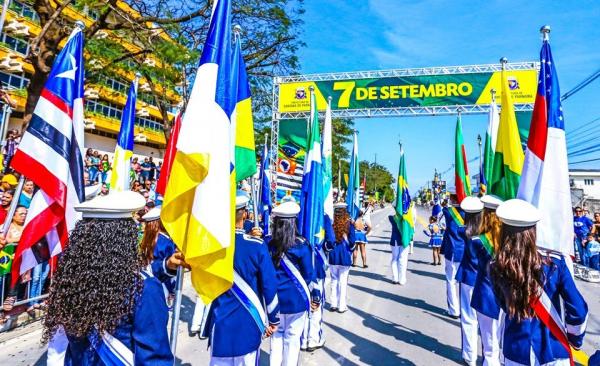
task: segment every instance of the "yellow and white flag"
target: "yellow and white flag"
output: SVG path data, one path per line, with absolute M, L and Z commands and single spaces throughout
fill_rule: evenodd
M 231 287 L 233 280 L 235 173 L 234 165 L 235 128 L 231 118 L 237 98 L 236 82 L 232 82 L 231 0 L 219 0 L 214 2 L 213 15 L 194 84 L 182 122 L 175 156 L 166 189 L 161 214 L 163 224 L 192 269 L 191 276 L 194 287 L 205 303 L 210 302 Z

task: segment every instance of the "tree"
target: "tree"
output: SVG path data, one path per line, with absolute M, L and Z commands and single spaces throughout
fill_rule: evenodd
M 71 32 L 74 20 L 66 10 L 74 8 L 89 15 L 89 23 L 85 30 L 88 78 L 93 81 L 99 80 L 101 75 L 113 75 L 120 70 L 140 71 L 148 83 L 153 97 L 161 113 L 166 131 L 171 124 L 167 112 L 173 105 L 174 99 L 168 94 L 175 88 L 179 90 L 184 99 L 194 75 L 209 23 L 212 1 L 202 0 L 130 0 L 126 2 L 119 0 L 32 0 L 31 5 L 39 16 L 41 33 L 31 41 L 32 47 L 28 59 L 32 64 L 35 71 L 27 88 L 28 93 L 24 117 L 24 125 L 29 122 L 40 94 L 62 42 Z M 233 0 L 233 21 L 243 27 L 243 51 L 253 89 L 256 113 L 264 113 L 266 105 L 263 94 L 270 90 L 270 77 L 279 72 L 292 72 L 298 68 L 298 62 L 295 52 L 303 43 L 297 39 L 300 16 L 303 12 L 301 0 Z M 126 40 L 135 47 L 124 46 L 122 40 Z
M 360 166 L 361 182 L 366 175 L 366 186 L 365 190 L 366 194 L 375 197 L 375 192 L 379 192 L 379 198 L 386 198 L 393 197 L 394 193 L 392 185 L 395 181 L 393 175 L 383 166 L 373 162 L 365 161 L 361 161 Z

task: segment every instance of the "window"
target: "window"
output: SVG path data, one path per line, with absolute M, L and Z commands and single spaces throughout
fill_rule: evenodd
M 584 185 L 585 185 L 589 186 L 594 185 L 594 179 L 584 179 Z
M 17 38 L 8 35 L 4 33 L 2 33 L 2 37 L 0 39 L 1 42 L 5 43 L 8 47 L 8 48 L 17 52 L 23 55 L 27 55 L 29 48 L 29 44 L 27 41 Z
M 35 11 L 31 6 L 21 2 L 13 0 L 8 8 L 12 10 L 19 16 L 21 16 L 29 19 L 36 23 L 39 23 L 39 17 Z
M 87 111 L 98 113 L 104 116 L 115 119 L 120 120 L 122 116 L 122 109 L 118 106 L 112 103 L 102 101 L 102 102 L 91 100 L 85 100 L 85 107 Z M 151 117 L 136 117 L 135 124 L 139 126 L 147 129 L 151 129 L 157 131 L 161 131 L 163 127 L 162 122 L 155 118 Z
M 24 74 L 11 74 L 0 71 L 0 81 L 4 87 L 8 87 L 10 89 L 23 89 L 27 87 L 29 80 Z

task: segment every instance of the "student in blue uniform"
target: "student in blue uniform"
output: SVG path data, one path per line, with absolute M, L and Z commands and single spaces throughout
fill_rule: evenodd
M 361 209 L 358 217 L 354 223 L 355 235 L 355 240 L 356 247 L 352 255 L 352 266 L 355 267 L 357 261 L 358 253 L 360 250 L 363 268 L 368 268 L 366 256 L 366 244 L 368 244 L 367 236 L 371 230 L 370 223 L 366 221 L 364 209 Z
M 320 291 L 314 287 L 315 275 L 313 260 L 313 252 L 306 240 L 297 235 L 296 218 L 300 210 L 299 205 L 292 201 L 287 201 L 274 208 L 272 212 L 274 219 L 272 227 L 272 234 L 268 239 L 268 244 L 272 260 L 277 272 L 278 290 L 280 309 L 280 326 L 271 338 L 270 366 L 297 366 L 301 343 L 301 337 L 307 312 L 319 310 L 321 298 Z
M 408 261 L 408 256 L 410 247 L 404 247 L 402 243 L 402 235 L 397 226 L 394 215 L 390 215 L 388 218 L 390 222 L 391 228 L 390 244 L 391 248 L 391 257 L 392 279 L 393 284 L 405 285 L 407 280 L 406 277 Z
M 458 283 L 455 278 L 463 255 L 464 247 L 464 213 L 458 205 L 456 193 L 450 194 L 450 201 L 447 207 L 444 207 L 442 212 L 445 222 L 445 229 L 442 244 L 441 251 L 445 258 L 446 289 L 447 295 L 447 307 L 448 305 L 447 315 L 456 319 L 460 317 L 460 305 L 459 298 Z
M 175 291 L 177 268 L 184 263 L 184 257 L 182 253 L 178 251 L 174 243 L 166 231 L 160 220 L 161 206 L 150 209 L 142 218 L 144 225 L 144 233 L 140 245 L 140 250 L 145 263 L 156 278 L 162 282 L 168 295 L 172 298 Z
M 142 196 L 131 191 L 113 193 L 85 202 L 75 208 L 84 215 L 69 236 L 69 245 L 64 252 L 52 282 L 48 303 L 48 312 L 44 322 L 43 341 L 50 341 L 48 353 L 48 365 L 76 365 L 80 366 L 103 365 L 173 365 L 174 360 L 169 345 L 167 332 L 168 310 L 165 301 L 156 301 L 164 295 L 161 283 L 144 267 L 138 251 L 137 230 L 131 214 L 144 206 L 145 202 Z
M 323 306 L 320 306 L 318 310 L 308 312 L 304 326 L 304 330 L 301 339 L 301 350 L 312 352 L 325 346 L 325 339 L 322 322 L 323 316 Z M 321 245 L 311 246 L 313 254 L 313 258 L 315 277 L 314 289 L 317 289 L 320 293 L 320 304 L 324 304 L 325 298 L 325 281 L 329 267 L 327 255 L 324 248 L 325 242 Z M 334 237 L 333 230 L 330 225 L 325 227 L 325 241 L 330 240 Z
M 476 312 L 471 306 L 471 302 L 478 266 L 476 252 L 478 248 L 482 245 L 478 236 L 482 217 L 483 205 L 479 198 L 473 197 L 466 197 L 461 202 L 460 207 L 465 213 L 464 221 L 465 225 L 464 235 L 465 247 L 462 259 L 456 275 L 456 279 L 460 284 L 460 316 L 462 344 L 462 357 L 466 364 L 475 366 L 477 359 L 478 326 Z
M 277 276 L 269 252 L 262 240 L 246 234 L 243 229 L 249 199 L 246 195 L 238 193 L 236 200 L 236 222 L 234 268 L 234 283 L 231 289 L 221 295 L 212 302 L 205 329 L 210 338 L 211 356 L 210 366 L 253 366 L 258 364 L 258 356 L 262 337 L 270 337 L 277 329 L 279 322 L 279 305 L 277 293 Z M 263 301 L 267 308 L 263 307 Z
M 536 245 L 536 224 L 540 218 L 540 213 L 534 206 L 522 200 L 512 199 L 501 204 L 497 210 L 497 215 L 503 223 L 499 248 L 490 268 L 494 289 L 506 314 L 503 341 L 503 352 L 506 366 L 521 365 L 570 365 L 570 355 L 569 346 L 578 349 L 582 346 L 588 313 L 587 304 L 577 289 L 564 257 L 560 253 L 537 250 Z M 561 327 L 565 333 L 556 332 L 566 343 L 561 343 L 544 322 L 547 318 L 536 314 L 555 313 L 556 317 L 548 322 L 553 327 Z
M 485 195 L 481 199 L 484 205 L 483 215 L 481 223 L 479 239 L 482 245 L 476 246 L 476 251 L 478 267 L 471 303 L 472 308 L 476 311 L 481 338 L 484 366 L 500 366 L 500 338 L 502 333 L 501 324 L 501 320 L 503 313 L 497 298 L 494 293 L 489 273 L 489 265 L 499 247 L 500 233 L 501 223 L 495 213 L 496 209 L 503 201 L 497 197 L 492 195 Z
M 437 216 L 430 216 L 429 222 L 428 229 L 423 231 L 426 235 L 430 237 L 429 246 L 432 250 L 433 260 L 431 265 L 441 265 L 441 259 L 440 250 L 442 242 L 443 236 L 442 230 L 440 226 L 437 222 Z
M 347 287 L 349 274 L 352 261 L 352 253 L 355 248 L 355 243 L 354 226 L 346 210 L 347 205 L 344 203 L 335 204 L 334 221 L 333 226 L 336 240 L 325 242 L 325 249 L 328 253 L 329 259 L 331 279 L 331 301 L 330 311 L 335 312 L 343 313 L 347 311 Z

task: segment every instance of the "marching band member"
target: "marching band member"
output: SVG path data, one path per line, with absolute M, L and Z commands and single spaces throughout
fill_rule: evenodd
M 481 242 L 478 236 L 481 223 L 483 204 L 479 198 L 469 196 L 463 199 L 460 206 L 465 213 L 464 224 L 465 222 L 464 239 L 465 243 L 464 252 L 461 262 L 456 275 L 456 279 L 460 284 L 460 315 L 462 346 L 462 356 L 464 361 L 469 365 L 475 365 L 477 360 L 478 325 L 475 311 L 471 306 L 471 302 L 478 266 L 476 254 L 477 248 L 482 246 Z
M 390 241 L 392 257 L 391 260 L 392 274 L 393 278 L 392 280 L 393 284 L 398 284 L 402 285 L 406 284 L 406 276 L 408 261 L 408 255 L 411 247 L 405 248 L 402 243 L 402 235 L 397 225 L 393 215 L 388 216 L 391 226 L 391 232 Z
M 140 250 L 154 276 L 165 285 L 169 293 L 173 293 L 175 287 L 177 268 L 184 263 L 184 258 L 182 253 L 178 251 L 174 243 L 166 231 L 160 220 L 161 206 L 151 208 L 141 219 L 145 223 L 143 236 L 140 245 Z
M 301 350 L 312 352 L 323 347 L 325 343 L 322 320 L 323 316 L 323 305 L 318 310 L 308 312 L 304 326 L 304 330 L 301 339 Z M 329 267 L 327 255 L 325 253 L 325 242 L 334 236 L 331 226 L 325 228 L 325 240 L 322 245 L 311 246 L 313 253 L 313 259 L 315 274 L 315 278 L 314 289 L 318 290 L 320 294 L 320 304 L 324 304 L 325 298 L 325 281 Z
M 540 218 L 539 210 L 529 203 L 518 199 L 512 199 L 500 204 L 496 212 L 502 223 L 500 246 L 490 268 L 494 289 L 506 314 L 504 333 L 503 352 L 506 366 L 521 365 L 570 365 L 572 355 L 570 347 L 578 349 L 582 346 L 588 314 L 587 304 L 577 289 L 574 281 L 562 254 L 545 250 L 538 251 L 536 247 L 536 224 Z M 565 321 L 564 326 L 559 314 L 563 314 Z
M 441 251 L 444 255 L 445 259 L 446 288 L 447 292 L 447 304 L 448 306 L 447 315 L 455 319 L 460 318 L 460 305 L 458 293 L 458 284 L 455 278 L 460 263 L 462 259 L 464 248 L 464 213 L 457 204 L 457 197 L 454 193 L 450 195 L 450 203 L 442 211 L 445 222 L 445 229 L 442 244 Z
M 299 205 L 292 201 L 287 201 L 274 208 L 272 212 L 274 219 L 271 236 L 268 244 L 271 253 L 271 257 L 277 273 L 279 302 L 280 306 L 280 326 L 271 338 L 270 366 L 295 366 L 298 362 L 301 343 L 301 337 L 307 312 L 319 310 L 321 295 L 318 289 L 309 290 L 309 286 L 314 287 L 315 276 L 313 262 L 313 252 L 306 240 L 297 235 L 296 218 L 300 210 Z
M 43 341 L 50 341 L 48 365 L 172 365 L 174 361 L 169 345 L 167 332 L 168 310 L 165 301 L 156 301 L 157 297 L 163 296 L 163 289 L 160 282 L 144 266 L 139 254 L 137 238 L 137 228 L 131 215 L 145 205 L 144 197 L 131 191 L 124 191 L 102 196 L 75 207 L 84 215 L 69 235 L 69 245 L 64 252 L 53 280 L 48 301 L 48 312 L 44 322 Z
M 354 226 L 346 210 L 347 203 L 337 203 L 334 207 L 334 222 L 333 224 L 335 236 L 335 241 L 327 241 L 325 244 L 325 249 L 329 254 L 329 259 L 331 279 L 331 304 L 330 311 L 342 313 L 347 312 L 347 286 L 350 269 L 352 262 L 351 254 L 355 248 Z
M 248 196 L 238 193 L 236 200 L 236 222 L 234 268 L 234 282 L 232 288 L 213 301 L 210 307 L 210 311 L 205 329 L 205 335 L 209 335 L 211 351 L 210 366 L 223 366 L 227 365 L 242 366 L 257 365 L 262 336 L 269 337 L 276 331 L 279 323 L 279 306 L 277 292 L 277 276 L 269 252 L 262 240 L 246 234 L 243 228 L 247 212 Z M 266 305 L 266 312 L 263 306 L 263 298 Z
M 500 366 L 500 339 L 502 331 L 500 322 L 503 315 L 500 305 L 493 291 L 489 273 L 489 264 L 497 251 L 499 246 L 501 222 L 496 215 L 495 210 L 502 202 L 498 197 L 491 195 L 485 195 L 481 199 L 484 205 L 483 217 L 481 222 L 479 239 L 482 244 L 476 248 L 478 267 L 471 303 L 472 308 L 476 310 L 477 318 L 479 326 L 483 351 L 484 366 Z
M 352 254 L 352 266 L 356 266 L 357 257 L 360 250 L 362 260 L 363 268 L 368 268 L 366 261 L 366 244 L 368 244 L 367 236 L 371 230 L 370 224 L 366 221 L 365 216 L 365 212 L 362 208 L 358 217 L 354 224 L 355 232 L 356 248 Z

